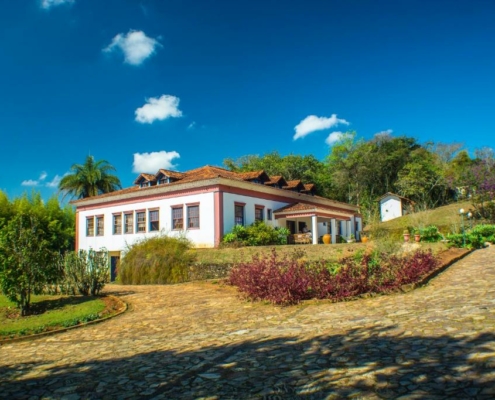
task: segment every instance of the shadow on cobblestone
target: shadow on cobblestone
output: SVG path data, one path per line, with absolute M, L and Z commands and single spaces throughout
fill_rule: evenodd
M 406 394 L 413 395 L 417 398 L 489 398 L 495 396 L 495 335 L 488 333 L 471 336 L 452 337 L 447 335 L 435 337 L 405 336 L 403 332 L 394 327 L 369 330 L 355 329 L 343 335 L 315 336 L 310 339 L 287 337 L 242 341 L 222 346 L 203 348 L 193 351 L 159 351 L 137 354 L 133 357 L 91 361 L 88 354 L 88 361 L 56 368 L 38 363 L 12 365 L 0 368 L 0 398 L 30 398 L 34 396 L 54 398 L 147 398 L 186 399 L 206 397 L 226 399 L 263 398 L 304 398 L 309 399 L 358 397 L 371 398 L 396 398 Z

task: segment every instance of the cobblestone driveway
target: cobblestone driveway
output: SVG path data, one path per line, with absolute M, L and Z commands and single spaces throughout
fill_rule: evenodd
M 344 398 L 495 398 L 495 246 L 473 253 L 450 268 L 425 287 L 406 294 L 380 297 L 345 303 L 313 303 L 283 308 L 239 300 L 232 288 L 206 283 L 199 283 L 170 286 L 110 286 L 107 291 L 123 297 L 132 307 L 126 314 L 104 323 L 32 341 L 7 344 L 0 347 L 0 398 L 13 399 L 63 398 L 68 399 L 96 398 L 231 399 L 258 398 L 303 399 Z

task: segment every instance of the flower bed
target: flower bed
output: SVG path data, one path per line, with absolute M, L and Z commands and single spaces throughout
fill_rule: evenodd
M 323 299 L 342 300 L 367 293 L 384 293 L 399 289 L 403 285 L 415 283 L 432 271 L 438 266 L 438 261 L 431 251 L 425 251 L 419 250 L 414 253 L 402 256 L 388 255 L 376 252 L 369 253 L 359 252 L 355 256 L 345 258 L 338 262 L 330 262 L 322 260 L 315 262 L 309 262 L 293 257 L 279 257 L 274 249 L 269 257 L 254 256 L 250 262 L 240 263 L 231 270 L 228 281 L 235 286 L 248 298 L 252 300 L 264 300 L 276 304 L 287 305 L 310 299 Z

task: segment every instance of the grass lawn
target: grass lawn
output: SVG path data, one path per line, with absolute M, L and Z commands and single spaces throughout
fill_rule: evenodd
M 325 245 L 321 244 L 317 245 L 289 245 L 267 246 L 259 246 L 236 248 L 204 249 L 194 249 L 197 255 L 197 262 L 205 264 L 228 264 L 249 261 L 255 253 L 267 256 L 271 254 L 272 249 L 276 249 L 278 256 L 286 255 L 290 256 L 296 252 L 304 251 L 305 255 L 303 258 L 309 261 L 324 259 L 337 261 L 342 258 L 361 250 L 372 249 L 375 245 L 374 240 L 367 243 L 337 244 Z M 438 253 L 446 249 L 446 245 L 442 243 L 421 243 L 420 246 L 425 249 L 431 248 L 434 253 Z M 398 246 L 402 243 L 398 241 Z
M 105 310 L 106 304 L 103 298 L 99 298 L 79 296 L 64 296 L 58 295 L 54 296 L 46 295 L 32 296 L 31 309 L 31 315 L 24 317 L 20 317 L 18 308 L 4 296 L 0 294 L 0 338 L 13 337 L 43 332 L 49 330 L 76 325 L 81 322 L 85 322 L 100 318 L 99 314 Z
M 461 218 L 459 214 L 459 209 L 463 208 L 466 212 L 475 210 L 470 201 L 465 201 L 451 204 L 434 209 L 411 214 L 378 224 L 380 228 L 392 231 L 396 230 L 401 232 L 408 227 L 421 228 L 428 226 L 433 225 L 438 227 L 441 233 L 445 234 L 459 231 L 461 223 Z M 467 225 L 469 223 L 465 221 Z

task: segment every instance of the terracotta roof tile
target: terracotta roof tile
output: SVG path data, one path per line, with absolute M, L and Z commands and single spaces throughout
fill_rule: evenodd
M 316 206 L 302 203 L 293 203 L 295 204 L 290 204 L 274 211 L 274 213 L 282 212 L 306 211 L 304 210 L 313 210 L 317 207 Z
M 269 177 L 263 170 L 251 172 L 238 173 L 219 167 L 207 165 L 202 167 L 184 172 L 172 171 L 164 169 L 160 169 L 155 175 L 144 173 L 140 174 L 134 183 L 137 185 L 143 180 L 151 182 L 156 182 L 157 177 L 160 173 L 178 180 L 164 185 L 162 186 L 172 186 L 199 181 L 218 178 L 230 179 L 240 181 L 247 181 L 255 179 L 267 180 L 266 185 L 281 184 L 283 189 L 291 189 L 312 190 L 307 188 L 314 188 L 313 184 L 303 185 L 300 180 L 295 180 L 287 181 L 281 176 L 275 176 Z M 159 185 L 155 185 L 148 187 L 142 187 L 136 186 L 96 196 L 99 198 L 104 198 L 128 193 L 138 191 L 146 192 L 148 190 L 155 190 Z M 76 203 L 85 199 L 72 201 Z
M 166 176 L 176 179 L 182 179 L 184 175 L 185 174 L 177 171 L 173 171 L 164 169 L 160 169 L 156 175 L 154 176 L 157 177 L 160 173 Z
M 134 184 L 138 184 L 141 179 L 142 177 L 143 179 L 144 180 L 150 182 L 156 182 L 156 178 L 154 174 L 141 173 L 136 179 L 134 182 Z
M 287 181 L 287 186 L 284 186 L 283 189 L 287 189 L 289 190 L 299 188 L 303 190 L 304 190 L 304 186 L 300 180 L 289 180 L 291 181 Z
M 272 186 L 277 184 L 281 186 L 287 186 L 287 181 L 283 178 L 284 177 L 280 175 L 278 176 L 272 176 L 268 177 L 271 179 L 267 182 L 265 182 L 265 186 L 266 185 Z

